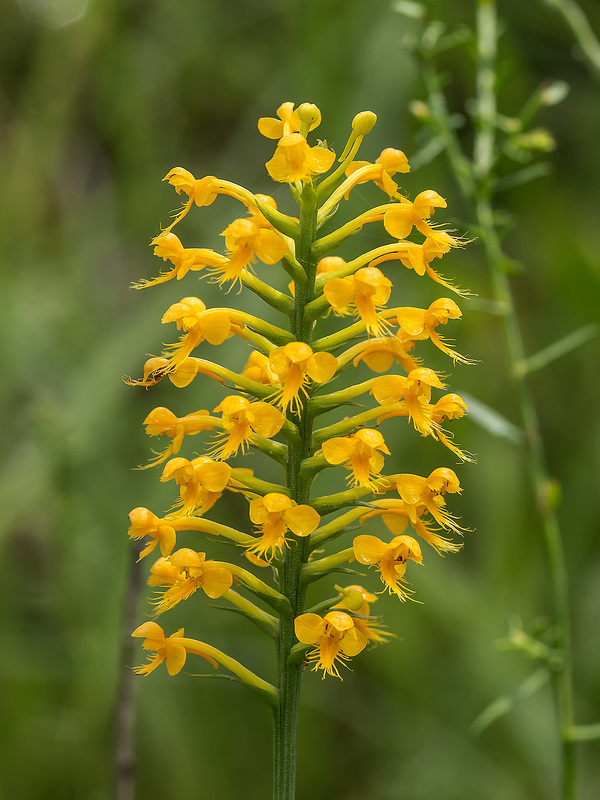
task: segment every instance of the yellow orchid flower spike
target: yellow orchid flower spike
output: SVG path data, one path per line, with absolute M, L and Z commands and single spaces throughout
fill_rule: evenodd
M 174 496 L 160 514 L 141 506 L 130 511 L 128 535 L 139 545 L 140 559 L 155 553 L 148 580 L 153 615 L 179 614 L 186 602 L 192 609 L 202 600 L 216 615 L 223 607 L 233 609 L 275 643 L 274 681 L 269 683 L 229 655 L 178 630 L 170 636 L 155 622 L 146 622 L 133 632 L 151 658 L 135 672 L 149 676 L 164 662 L 170 676 L 181 672 L 192 653 L 226 670 L 268 704 L 273 712 L 274 800 L 291 800 L 294 794 L 300 688 L 305 666 L 325 676 L 342 677 L 340 668 L 368 647 L 396 639 L 371 611 L 381 589 L 404 600 L 414 595 L 406 581 L 409 561 L 422 565 L 421 541 L 443 555 L 461 550 L 450 536 L 464 533 L 450 507 L 462 489 L 455 471 L 431 463 L 427 477 L 411 473 L 409 439 L 431 436 L 461 461 L 471 460 L 443 426 L 465 416 L 468 404 L 451 389 L 451 379 L 428 366 L 431 344 L 455 362 L 473 364 L 439 333 L 440 327 L 462 317 L 455 301 L 434 295 L 422 309 L 411 294 L 417 279 L 463 294 L 431 266 L 468 241 L 443 225 L 446 200 L 433 189 L 420 190 L 404 151 L 391 145 L 364 161 L 359 151 L 378 119 L 371 110 L 357 113 L 339 157 L 312 132 L 321 124 L 321 112 L 314 104 L 285 101 L 275 113 L 259 118 L 257 137 L 269 140 L 265 175 L 278 199 L 212 175 L 197 178 L 185 167 L 173 167 L 163 179 L 184 201 L 150 243 L 162 263 L 158 276 L 133 285 L 168 292 L 167 282 L 205 278 L 227 299 L 233 296 L 239 307 L 208 307 L 190 288 L 179 302 L 165 301 L 162 324 L 175 323 L 179 338 L 145 361 L 141 379 L 125 378 L 129 385 L 149 389 L 160 383 L 160 405 L 147 405 L 144 423 L 149 437 L 168 437 L 148 466 L 162 465 L 157 477 Z M 219 226 L 221 246 L 212 251 L 193 238 L 193 218 L 224 195 L 242 206 Z M 383 198 L 353 215 L 347 202 L 352 191 L 370 181 L 383 192 Z M 312 591 L 339 573 L 366 574 L 365 583 Z M 231 546 L 231 562 L 215 561 L 215 540 Z M 388 543 L 370 532 L 382 523 L 392 536 Z M 295 213 L 284 213 L 283 192 L 295 206 Z M 165 392 L 183 393 L 175 404 L 162 399 Z M 185 234 L 175 235 L 174 228 L 186 216 Z M 343 488 L 332 492 L 331 475 Z M 253 305 L 242 306 L 247 294 L 252 293 Z M 224 503 L 225 490 L 235 502 Z M 362 236 L 374 224 L 379 230 Z

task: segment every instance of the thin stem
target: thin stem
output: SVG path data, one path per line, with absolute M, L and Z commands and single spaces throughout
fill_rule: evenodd
M 560 738 L 562 743 L 562 800 L 575 800 L 575 768 L 570 616 L 567 572 L 560 528 L 555 510 L 549 499 L 550 478 L 548 473 L 539 420 L 525 371 L 521 366 L 526 362 L 521 331 L 508 277 L 505 269 L 506 261 L 494 221 L 492 172 L 496 154 L 496 62 L 497 24 L 495 0 L 477 0 L 477 116 L 472 163 L 465 157 L 452 127 L 445 101 L 434 66 L 425 53 L 423 60 L 424 76 L 434 128 L 444 143 L 451 169 L 463 196 L 471 204 L 478 226 L 479 239 L 483 246 L 490 271 L 492 291 L 496 307 L 502 309 L 501 322 L 510 372 L 519 404 L 522 426 L 525 432 L 527 465 L 536 499 L 548 561 L 553 598 L 556 633 L 555 645 L 560 655 L 557 669 L 553 672 L 553 686 L 556 699 Z M 563 10 L 569 4 L 556 1 L 549 3 Z
M 289 657 L 296 642 L 294 626 L 295 617 L 304 612 L 305 590 L 300 580 L 302 568 L 309 556 L 309 541 L 300 537 L 292 539 L 279 568 L 280 589 L 290 602 L 291 609 L 280 615 L 280 626 L 277 641 L 277 667 L 280 702 L 274 713 L 274 800 L 294 800 L 295 794 L 299 701 L 303 662 Z M 317 232 L 317 197 L 313 187 L 306 185 L 301 196 L 300 236 L 296 256 L 304 271 L 306 279 L 296 285 L 294 314 L 292 318 L 293 331 L 296 339 L 312 346 L 313 323 L 305 314 L 306 305 L 314 299 L 316 264 L 313 247 Z M 301 465 L 311 452 L 313 419 L 306 402 L 299 414 L 292 415 L 292 420 L 300 433 L 298 439 L 290 441 L 288 448 L 287 473 L 287 488 L 292 499 L 300 505 L 309 501 L 311 477 L 301 473 Z
M 534 490 L 549 562 L 556 628 L 556 647 L 561 656 L 559 667 L 553 674 L 554 689 L 556 697 L 563 756 L 563 800 L 572 800 L 575 796 L 575 772 L 574 743 L 571 737 L 571 730 L 573 726 L 573 705 L 570 620 L 567 571 L 560 527 L 556 513 L 548 498 L 551 480 L 548 474 L 538 416 L 527 380 L 519 368 L 525 357 L 520 328 L 507 276 L 504 267 L 505 260 L 501 251 L 492 219 L 492 209 L 488 201 L 482 199 L 477 202 L 477 219 L 480 229 L 480 238 L 485 250 L 491 272 L 493 293 L 496 300 L 502 302 L 506 311 L 502 318 L 503 333 L 512 378 L 517 394 L 523 427 L 526 437 L 527 461 Z
M 495 70 L 497 31 L 495 0 L 478 0 L 477 16 L 478 66 L 477 92 L 478 122 L 474 146 L 474 162 L 478 183 L 475 209 L 480 235 L 490 269 L 494 299 L 506 312 L 501 316 L 504 339 L 512 378 L 518 398 L 523 427 L 526 433 L 527 461 L 536 498 L 549 562 L 556 628 L 556 646 L 561 656 L 559 667 L 555 672 L 553 681 L 556 698 L 563 758 L 562 793 L 564 800 L 572 800 L 575 796 L 575 771 L 574 744 L 571 738 L 573 723 L 573 711 L 571 661 L 571 639 L 567 572 L 559 522 L 553 506 L 547 499 L 550 482 L 538 416 L 527 379 L 519 367 L 525 360 L 524 347 L 518 318 L 505 267 L 506 262 L 494 222 L 490 185 L 490 173 L 493 165 L 495 146 L 494 140 L 496 111 Z
M 564 21 L 572 33 L 584 56 L 595 78 L 600 80 L 600 43 L 583 11 L 574 0 L 544 0 L 544 2 L 562 16 Z

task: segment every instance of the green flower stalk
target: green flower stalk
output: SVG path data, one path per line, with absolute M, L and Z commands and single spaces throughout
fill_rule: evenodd
M 434 211 L 447 203 L 432 189 L 419 193 L 412 203 L 400 190 L 394 176 L 410 171 L 405 153 L 388 147 L 373 163 L 354 160 L 360 145 L 377 120 L 371 111 L 358 114 L 337 167 L 334 153 L 322 144 L 309 145 L 307 135 L 320 124 L 321 113 L 314 105 L 285 103 L 277 110 L 277 117 L 259 119 L 259 132 L 278 143 L 266 169 L 275 183 L 287 183 L 300 212 L 297 219 L 278 210 L 273 199 L 211 176 L 199 179 L 183 168 L 173 168 L 164 179 L 187 199 L 173 222 L 153 240 L 155 254 L 171 264 L 158 277 L 135 284 L 140 289 L 199 272 L 223 288 L 248 288 L 279 314 L 277 325 L 235 308 L 209 308 L 194 295 L 168 307 L 161 322 L 178 326 L 180 338 L 145 364 L 142 378 L 128 383 L 148 387 L 166 378 L 192 396 L 198 376 L 209 377 L 230 389 L 213 411 L 200 409 L 179 417 L 165 407 L 154 408 L 145 419 L 147 434 L 171 440 L 148 465 L 161 468 L 160 481 L 174 481 L 179 491 L 172 508 L 160 517 L 148 509 L 138 507 L 130 513 L 130 537 L 146 541 L 139 558 L 161 552 L 150 571 L 155 615 L 168 613 L 200 589 L 211 599 L 229 603 L 276 642 L 276 665 L 270 681 L 255 674 L 232 657 L 179 631 L 168 637 L 156 622 L 146 622 L 134 631 L 152 655 L 148 664 L 135 670 L 146 676 L 164 661 L 171 676 L 182 670 L 188 655 L 199 655 L 216 668 L 222 666 L 274 708 L 274 800 L 291 800 L 295 795 L 296 743 L 301 679 L 305 666 L 340 679 L 340 668 L 371 644 L 383 643 L 390 637 L 369 613 L 377 595 L 360 585 L 335 586 L 336 595 L 307 604 L 308 595 L 321 580 L 375 567 L 385 589 L 403 601 L 412 593 L 405 580 L 409 562 L 424 563 L 417 536 L 443 554 L 461 547 L 438 532 L 463 532 L 446 505 L 446 495 L 461 492 L 458 476 L 448 467 L 437 467 L 427 476 L 385 473 L 385 461 L 391 454 L 380 425 L 392 436 L 404 417 L 420 435 L 436 438 L 455 459 L 469 460 L 442 425 L 462 416 L 468 408 L 457 394 L 431 395 L 445 388 L 439 376 L 411 353 L 426 339 L 454 360 L 466 361 L 435 329 L 462 314 L 453 299 L 440 298 L 426 309 L 386 306 L 404 268 L 454 290 L 430 265 L 462 242 L 430 221 Z M 238 199 L 248 212 L 224 230 L 226 254 L 184 246 L 172 229 L 193 207 L 210 205 L 221 193 Z M 338 213 L 355 186 L 373 181 L 389 199 L 325 235 L 321 227 Z M 221 536 L 246 552 L 246 567 L 210 559 L 208 552 L 176 546 L 181 531 L 193 532 L 200 544 L 208 536 Z M 332 253 L 368 223 L 381 223 L 393 241 L 348 261 Z M 248 501 L 248 518 L 241 531 L 210 519 L 211 511 L 226 491 L 240 492 Z M 282 469 L 280 483 L 269 483 L 228 461 L 252 449 L 259 449 Z M 349 488 L 335 494 L 313 498 L 311 485 L 319 471 L 337 467 L 345 469 Z M 242 339 L 247 352 L 240 364 L 227 367 L 203 357 L 233 335 Z M 188 458 L 183 455 L 190 437 L 217 431 L 204 455 Z M 290 277 L 289 294 L 271 288 L 267 272 L 278 262 Z M 380 517 L 393 536 L 390 542 L 360 531 L 372 517 Z M 319 336 L 319 325 L 331 313 L 340 320 L 337 332 Z M 374 406 L 348 417 L 359 396 L 374 396 Z M 352 371 L 364 363 L 374 378 L 356 384 Z M 247 566 L 273 567 L 272 583 L 258 577 Z M 338 410 L 338 419 L 318 427 L 320 414 Z M 256 259 L 265 265 L 265 281 L 253 272 Z M 386 263 L 392 278 L 378 268 Z

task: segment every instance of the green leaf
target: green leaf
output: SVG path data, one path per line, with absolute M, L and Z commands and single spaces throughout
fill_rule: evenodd
M 495 436 L 507 439 L 518 444 L 522 443 L 524 436 L 522 430 L 507 419 L 498 412 L 470 395 L 460 392 L 460 396 L 465 400 L 469 409 L 469 417 L 476 423 L 485 430 Z
M 518 703 L 532 695 L 545 685 L 550 675 L 550 670 L 546 667 L 541 667 L 529 676 L 513 691 L 499 697 L 487 706 L 477 717 L 470 726 L 469 731 L 473 735 L 478 736 L 500 718 L 510 712 Z
M 595 337 L 598 333 L 598 326 L 594 324 L 589 324 L 578 329 L 562 338 L 526 359 L 523 363 L 522 368 L 522 374 L 529 374 L 542 368 L 572 351 L 589 340 Z

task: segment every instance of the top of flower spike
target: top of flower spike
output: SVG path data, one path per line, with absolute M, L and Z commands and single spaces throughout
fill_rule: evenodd
M 304 122 L 309 124 L 308 130 L 312 130 L 320 124 L 321 116 L 319 109 L 315 106 L 311 104 L 303 104 L 295 111 L 293 102 L 284 102 L 276 112 L 279 119 L 268 117 L 263 117 L 258 120 L 258 128 L 261 134 L 270 139 L 280 139 L 284 136 L 294 133 L 299 132 Z

